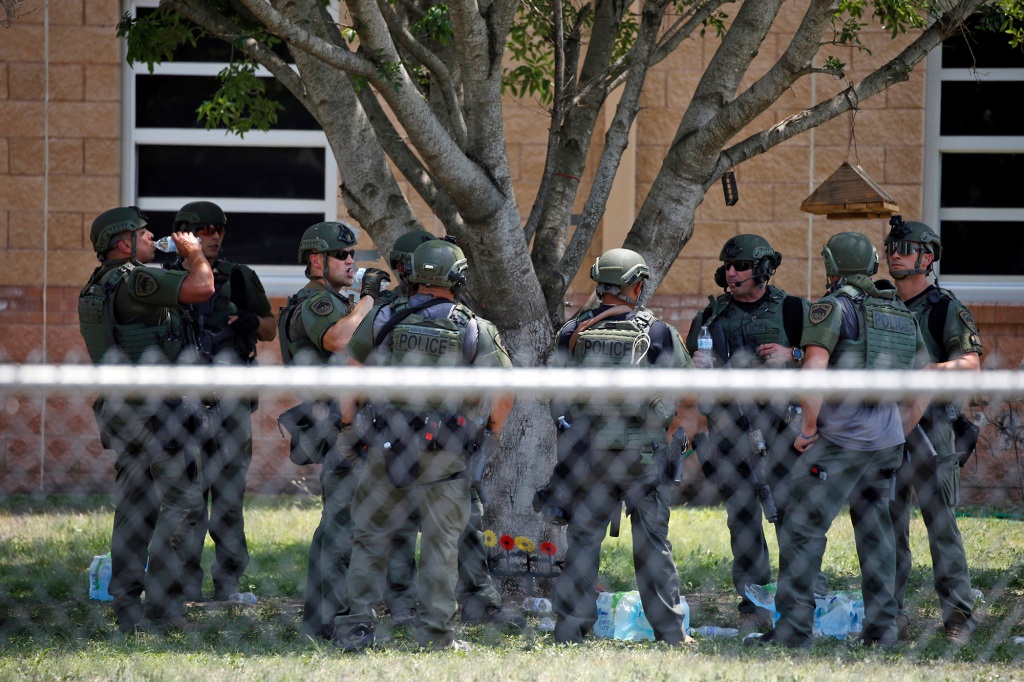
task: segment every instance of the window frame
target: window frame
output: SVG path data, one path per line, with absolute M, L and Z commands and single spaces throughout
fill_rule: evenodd
M 962 136 L 940 135 L 942 86 L 944 82 L 981 80 L 1018 81 L 1024 88 L 1024 68 L 943 68 L 943 50 L 941 45 L 928 56 L 926 66 L 925 111 L 924 175 L 922 220 L 941 234 L 942 221 L 979 220 L 999 222 L 1024 221 L 1024 208 L 941 208 L 941 168 L 943 153 L 1024 153 L 1024 130 L 1017 136 Z M 943 287 L 953 290 L 960 299 L 973 302 L 1024 302 L 1024 275 L 955 275 L 941 276 L 941 261 L 934 266 Z
M 177 212 L 185 203 L 199 199 L 211 200 L 218 204 L 229 217 L 235 212 L 322 213 L 326 221 L 337 220 L 339 173 L 335 157 L 323 130 L 289 130 L 249 131 L 244 138 L 223 130 L 164 128 L 138 128 L 135 124 L 135 75 L 154 75 L 216 76 L 226 64 L 222 62 L 169 62 L 155 65 L 151 74 L 145 64 L 129 65 L 125 59 L 127 48 L 122 40 L 122 104 L 121 189 L 122 203 L 139 206 L 145 210 Z M 138 195 L 138 146 L 152 144 L 183 146 L 253 147 L 323 147 L 325 160 L 323 199 L 258 199 L 209 196 L 203 197 L 151 197 Z M 302 265 L 270 265 L 246 263 L 256 271 L 269 296 L 289 296 L 308 282 Z M 137 8 L 158 7 L 157 0 L 130 0 L 124 4 L 126 10 L 134 13 Z M 257 76 L 272 77 L 267 69 L 258 66 Z

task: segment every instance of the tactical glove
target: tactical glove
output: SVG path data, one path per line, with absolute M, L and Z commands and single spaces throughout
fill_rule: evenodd
M 367 268 L 363 276 L 360 291 L 360 296 L 369 296 L 376 302 L 382 292 L 390 281 L 390 274 L 383 270 L 375 268 Z

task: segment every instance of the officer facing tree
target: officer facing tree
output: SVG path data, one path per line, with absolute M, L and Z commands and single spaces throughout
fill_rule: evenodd
M 221 401 L 208 439 L 202 446 L 203 511 L 197 522 L 190 557 L 185 566 L 185 593 L 188 600 L 202 600 L 203 571 L 200 563 L 207 531 L 215 544 L 215 559 L 211 569 L 214 590 L 213 599 L 221 602 L 239 591 L 239 580 L 249 562 L 244 526 L 243 506 L 247 472 L 252 458 L 252 430 L 251 415 L 258 405 L 255 397 Z M 200 239 L 203 254 L 213 268 L 216 292 L 207 300 L 190 308 L 199 344 L 205 355 L 218 364 L 256 364 L 256 341 L 272 341 L 276 336 L 276 325 L 265 291 L 256 273 L 247 266 L 229 261 L 221 256 L 226 234 L 227 217 L 218 205 L 208 201 L 195 201 L 184 205 L 174 218 L 174 230 L 194 233 Z M 168 268 L 176 271 L 189 269 L 189 261 L 179 258 Z
M 189 410 L 189 399 L 124 398 L 118 394 L 99 397 L 93 407 L 104 446 L 116 451 L 115 508 L 111 545 L 112 573 L 110 585 L 119 630 L 127 634 L 146 624 L 157 630 L 180 629 L 186 625 L 182 575 L 188 544 L 201 504 L 201 472 L 197 446 L 190 431 L 204 418 L 201 408 Z M 166 364 L 197 352 L 183 306 L 202 303 L 214 293 L 214 275 L 194 234 L 175 231 L 171 236 L 190 270 L 175 272 L 145 266 L 155 258 L 155 245 L 145 217 L 137 207 L 121 207 L 104 212 L 94 221 L 89 235 L 100 263 L 79 295 L 80 329 L 93 363 Z M 145 610 L 140 598 L 146 592 Z
M 576 438 L 575 448 L 561 448 L 550 489 L 567 486 L 572 496 L 564 568 L 554 587 L 554 609 L 558 616 L 554 638 L 561 643 L 580 643 L 597 622 L 595 595 L 601 544 L 609 523 L 618 519 L 624 502 L 631 521 L 636 578 L 644 610 L 658 640 L 675 646 L 690 640 L 683 628 L 683 611 L 679 603 L 678 576 L 668 538 L 669 507 L 664 482 L 668 444 L 666 431 L 676 416 L 676 406 L 657 398 L 636 405 L 596 400 L 568 405 L 552 404 L 553 417 L 561 417 L 570 428 L 560 436 Z M 560 361 L 575 367 L 664 368 L 693 367 L 675 328 L 658 320 L 638 303 L 650 273 L 644 259 L 635 251 L 619 248 L 608 251 L 597 259 L 589 272 L 602 303 L 563 325 L 556 340 Z
M 298 262 L 306 265 L 305 273 L 309 282 L 293 296 L 281 310 L 278 318 L 279 340 L 284 364 L 343 364 L 345 346 L 359 323 L 372 308 L 384 274 L 378 270 L 370 270 L 364 275 L 361 299 L 354 305 L 339 293 L 341 289 L 352 285 L 354 274 L 354 250 L 357 240 L 356 233 L 347 223 L 331 221 L 314 224 L 303 232 L 298 251 Z M 333 633 L 332 619 L 345 606 L 346 582 L 351 545 L 351 518 L 349 509 L 361 462 L 357 454 L 340 442 L 338 446 L 329 449 L 322 462 L 321 476 L 322 516 L 310 544 L 305 599 L 301 631 L 304 636 L 330 638 Z M 340 413 L 340 407 L 324 402 L 320 405 L 327 412 Z
M 826 533 L 846 500 L 851 502 L 850 510 L 860 562 L 865 610 L 862 643 L 888 645 L 896 644 L 895 551 L 888 502 L 892 478 L 902 459 L 904 436 L 919 420 L 920 410 L 912 410 L 903 422 L 898 405 L 891 402 L 826 402 L 814 397 L 802 399 L 802 428 L 793 445 L 800 454 L 790 475 L 791 488 L 785 521 L 779 529 L 780 565 L 776 604 L 782 618 L 758 641 L 794 647 L 810 647 L 815 604 L 814 590 L 826 544 Z M 908 369 L 923 365 L 926 350 L 915 320 L 887 283 L 871 281 L 878 268 L 878 254 L 865 235 L 846 231 L 830 238 L 822 251 L 830 294 L 811 304 L 803 339 L 805 354 L 803 369 Z
M 938 457 L 909 451 L 898 473 L 896 495 L 890 507 L 896 540 L 896 597 L 900 610 L 897 620 L 900 640 L 910 640 L 909 612 L 905 607 L 906 590 L 912 563 L 909 539 L 911 489 L 915 490 L 927 530 L 933 568 L 935 589 L 939 599 L 946 637 L 957 644 L 966 644 L 976 624 L 973 614 L 974 602 L 964 547 L 954 511 L 958 498 L 960 472 L 952 423 L 958 415 L 962 405 L 932 403 L 922 417 L 921 424 Z M 929 369 L 980 371 L 981 340 L 971 312 L 950 292 L 931 283 L 928 277 L 942 253 L 940 237 L 927 225 L 920 222 L 904 222 L 899 215 L 890 220 L 891 229 L 885 240 L 885 248 L 890 274 L 894 277 L 897 292 L 919 323 L 930 357 Z
M 421 536 L 417 586 L 416 637 L 421 646 L 462 648 L 463 644 L 455 639 L 451 621 L 457 607 L 455 591 L 458 573 L 458 543 L 470 516 L 470 484 L 466 471 L 468 450 L 474 442 L 486 450 L 495 449 L 512 403 L 511 395 L 495 399 L 489 404 L 475 400 L 432 398 L 408 395 L 377 405 L 383 428 L 369 448 L 367 461 L 353 499 L 354 542 L 349 578 L 349 610 L 336 619 L 335 643 L 341 648 L 354 651 L 374 644 L 374 604 L 383 597 L 385 571 L 394 534 L 418 510 Z M 455 301 L 457 293 L 466 281 L 467 262 L 460 248 L 444 240 L 430 240 L 417 247 L 411 258 L 409 284 L 418 286 L 416 292 L 379 308 L 362 322 L 349 344 L 350 364 L 397 366 L 426 366 L 449 372 L 466 367 L 512 367 L 495 326 Z M 354 400 L 342 412 L 348 417 L 354 413 Z
M 745 586 L 771 583 L 770 557 L 763 530 L 761 502 L 751 481 L 752 465 L 763 466 L 781 520 L 785 506 L 784 480 L 797 455 L 791 448 L 792 437 L 775 437 L 798 418 L 798 409 L 783 402 L 757 403 L 736 400 L 730 403 L 700 403 L 700 411 L 706 416 L 711 448 L 698 454 L 705 477 L 717 487 L 725 506 L 733 556 L 732 571 L 733 583 L 740 600 L 736 625 L 742 635 L 771 628 L 770 615 L 747 598 Z M 744 233 L 728 240 L 720 252 L 721 267 L 715 271 L 715 282 L 726 291 L 695 316 L 685 342 L 698 367 L 707 366 L 704 354 L 698 350 L 697 340 L 702 328 L 707 327 L 713 339 L 716 365 L 737 368 L 796 368 L 802 360 L 801 338 L 808 302 L 768 283 L 783 259 L 762 236 Z M 752 451 L 749 434 L 756 430 L 762 434 L 768 455 L 765 463 L 754 461 L 762 455 Z

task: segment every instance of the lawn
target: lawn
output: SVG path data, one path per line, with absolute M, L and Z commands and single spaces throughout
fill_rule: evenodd
M 473 651 L 437 653 L 418 650 L 409 632 L 394 631 L 390 642 L 365 654 L 346 654 L 299 637 L 298 626 L 308 541 L 318 519 L 318 500 L 306 494 L 251 498 L 247 502 L 248 537 L 253 560 L 242 583 L 261 597 L 257 606 L 204 606 L 191 609 L 201 628 L 187 634 L 122 636 L 117 632 L 111 604 L 88 599 L 87 570 L 93 556 L 107 551 L 113 507 L 108 498 L 11 498 L 0 501 L 0 680 L 168 680 L 185 679 L 246 680 L 390 679 L 465 680 L 749 679 L 754 680 L 1024 680 L 1024 646 L 1013 639 L 1024 636 L 1024 522 L 977 511 L 960 519 L 974 584 L 985 595 L 979 610 L 981 624 L 970 645 L 956 651 L 942 639 L 925 533 L 918 517 L 913 527 L 915 565 L 910 584 L 915 641 L 892 651 L 868 650 L 831 639 L 820 640 L 811 651 L 795 653 L 744 647 L 738 639 L 705 639 L 685 651 L 675 651 L 658 644 L 596 640 L 579 647 L 557 647 L 531 614 L 526 631 L 483 626 L 459 626 L 460 636 L 475 645 Z M 675 508 L 670 531 L 683 592 L 691 606 L 691 625 L 727 625 L 736 615 L 731 591 L 729 545 L 722 508 Z M 824 566 L 834 589 L 858 589 L 859 576 L 848 517 L 842 515 L 831 533 Z M 600 581 L 608 590 L 634 589 L 628 522 L 620 537 L 605 540 Z

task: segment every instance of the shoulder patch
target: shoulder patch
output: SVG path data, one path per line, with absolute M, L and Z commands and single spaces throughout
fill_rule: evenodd
M 158 288 L 156 278 L 141 268 L 135 273 L 134 284 L 134 295 L 140 297 L 146 297 L 156 292 Z
M 810 323 L 817 325 L 826 319 L 831 313 L 833 309 L 833 304 L 818 302 L 810 305 L 808 316 Z
M 317 315 L 324 316 L 331 314 L 335 309 L 332 301 L 326 297 L 319 297 L 310 304 L 310 310 Z
M 971 312 L 967 309 L 963 309 L 958 313 L 961 319 L 971 332 L 977 334 L 978 330 L 975 321 Z

